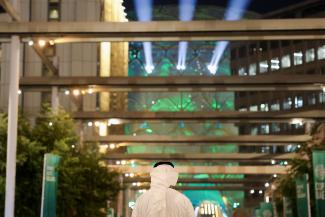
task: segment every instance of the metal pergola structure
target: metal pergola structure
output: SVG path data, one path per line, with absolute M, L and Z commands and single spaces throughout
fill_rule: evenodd
M 122 23 L 105 23 L 97 22 L 91 23 L 77 22 L 73 23 L 63 22 L 58 23 L 38 22 L 20 22 L 19 14 L 16 10 L 18 6 L 18 0 L 13 0 L 11 5 L 8 0 L 1 0 L 0 3 L 15 22 L 6 22 L 0 23 L 0 41 L 11 42 L 9 99 L 7 156 L 5 217 L 14 217 L 14 206 L 16 163 L 17 132 L 18 96 L 19 83 L 20 43 L 40 37 L 52 39 L 57 43 L 116 41 L 185 41 L 202 40 L 206 41 L 227 40 L 304 40 L 325 39 L 325 19 L 293 19 L 226 21 L 203 21 L 181 22 L 176 21 L 140 23 L 136 22 Z M 323 85 L 324 77 L 279 79 L 270 76 L 254 78 L 224 78 L 220 80 L 210 78 L 213 82 L 202 79 L 203 85 L 193 80 L 174 79 L 175 85 L 158 91 L 185 91 L 187 87 L 189 91 L 213 91 L 217 90 L 234 91 L 261 90 L 265 91 L 284 90 L 319 90 Z M 228 138 L 224 137 L 212 138 L 201 137 L 187 138 L 150 137 L 148 138 L 123 136 L 102 138 L 102 140 L 121 142 L 169 142 L 240 142 L 302 143 L 310 138 L 305 135 L 300 136 L 267 136 L 238 137 Z M 181 173 L 195 174 L 199 173 L 216 174 L 285 174 L 289 166 L 192 166 L 181 166 L 177 168 Z M 132 83 L 129 78 L 120 81 L 122 89 L 110 84 L 111 78 L 104 81 L 100 79 L 93 80 L 92 85 L 104 86 L 113 90 L 120 89 L 124 91 L 140 91 L 142 83 Z M 72 82 L 71 79 L 46 80 L 42 78 L 35 78 L 35 86 L 48 87 L 47 82 L 53 85 L 68 87 L 88 85 L 85 81 Z M 124 172 L 145 173 L 150 172 L 150 167 L 140 166 L 135 168 L 127 166 L 108 166 L 113 169 L 118 169 Z M 55 72 L 57 70 L 48 59 L 42 57 L 42 53 L 36 50 L 44 64 L 51 70 Z M 25 89 L 30 85 L 30 81 L 24 78 L 21 84 Z M 142 91 L 157 89 L 149 84 Z M 160 84 L 160 88 L 165 85 L 168 80 L 161 79 Z M 192 88 L 196 85 L 201 86 L 200 88 Z M 317 119 L 317 115 L 310 115 Z M 101 138 L 93 138 L 97 141 Z M 205 84 L 208 89 L 204 89 Z

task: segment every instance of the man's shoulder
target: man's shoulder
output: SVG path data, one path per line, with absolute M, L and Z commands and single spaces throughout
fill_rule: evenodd
M 169 188 L 168 191 L 169 193 L 174 195 L 176 199 L 184 199 L 182 200 L 186 201 L 190 202 L 190 200 L 183 194 L 171 188 Z

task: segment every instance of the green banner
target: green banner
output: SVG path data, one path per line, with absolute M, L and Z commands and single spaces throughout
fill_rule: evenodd
M 58 173 L 57 168 L 59 164 L 60 160 L 60 156 L 52 154 L 45 154 L 44 158 L 43 177 L 42 199 L 41 213 L 41 217 L 56 217 L 56 194 L 58 182 Z
M 260 204 L 260 208 L 261 216 L 264 217 L 274 217 L 273 208 L 272 204 L 270 203 L 263 202 L 261 203 Z
M 321 217 L 325 215 L 325 151 L 316 150 L 314 151 L 313 152 L 313 168 L 315 192 L 316 212 L 316 217 Z
M 311 217 L 310 204 L 310 199 L 309 186 L 308 179 L 309 181 L 308 174 L 306 174 L 302 176 L 296 178 L 296 183 L 297 209 L 298 217 Z
M 255 217 L 262 217 L 261 210 L 260 209 L 256 209 L 255 212 Z
M 293 217 L 293 215 L 292 200 L 290 198 L 284 197 L 283 198 L 283 216 L 286 217 Z

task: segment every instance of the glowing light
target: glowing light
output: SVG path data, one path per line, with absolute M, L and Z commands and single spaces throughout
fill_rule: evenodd
M 49 126 L 53 126 L 53 123 L 51 122 L 49 122 Z
M 284 165 L 288 165 L 288 162 L 286 161 L 284 161 Z
M 226 20 L 238 20 L 242 18 L 244 13 L 250 2 L 250 0 L 231 0 L 227 8 L 224 18 Z M 208 66 L 208 70 L 209 70 L 211 74 L 216 74 L 219 64 L 224 52 L 226 49 L 229 43 L 228 41 L 222 41 L 218 43 L 217 43 L 213 53 L 213 56 Z
M 139 21 L 143 22 L 147 22 L 152 20 L 152 0 L 134 0 L 135 7 L 137 16 Z M 145 57 L 145 69 L 148 74 L 150 74 L 153 72 L 154 68 L 153 62 L 152 59 L 152 43 L 150 42 L 143 42 L 144 53 Z
M 118 125 L 122 123 L 121 119 L 113 118 L 112 118 L 108 120 L 107 125 L 109 126 L 114 125 Z
M 259 194 L 263 194 L 263 191 L 261 190 L 259 190 Z
M 265 183 L 265 187 L 269 187 L 271 185 L 268 183 L 269 182 Z
M 272 165 L 276 164 L 276 161 L 272 159 L 271 162 Z
M 303 125 L 303 120 L 298 118 L 295 118 L 291 120 L 291 124 L 297 125 L 301 125 L 299 126 Z
M 87 94 L 92 94 L 93 93 L 93 89 L 89 88 L 87 92 L 89 93 Z
M 70 91 L 69 90 L 65 90 L 64 94 L 66 95 L 70 95 Z
M 111 143 L 109 147 L 111 148 L 109 149 L 115 149 L 116 147 L 116 145 L 112 143 L 112 145 Z
M 270 202 L 270 197 L 268 196 L 265 197 L 265 202 L 268 203 Z
M 22 92 L 19 88 L 18 93 L 20 96 L 22 93 Z
M 256 192 L 254 191 L 256 190 L 252 189 L 250 190 L 250 194 L 254 194 Z
M 119 165 L 122 163 L 120 161 L 116 161 L 116 164 Z
M 135 175 L 134 174 L 134 173 L 131 173 L 129 174 L 132 179 Z
M 121 165 L 126 165 L 127 161 L 126 163 L 126 160 L 122 160 L 121 163 Z
M 80 95 L 80 91 L 78 89 L 74 89 L 76 90 L 73 90 L 73 95 L 78 96 Z
M 102 123 L 100 123 L 99 128 L 99 136 L 107 136 L 107 128 L 106 124 Z
M 93 126 L 93 122 L 88 122 L 88 126 L 91 127 Z
M 100 126 L 100 122 L 99 121 L 95 121 L 95 125 L 96 127 Z
M 182 21 L 190 21 L 194 18 L 193 17 L 195 10 L 196 4 L 196 0 L 180 0 L 179 15 L 179 19 Z M 176 67 L 178 71 L 179 70 L 182 71 L 186 69 L 186 55 L 188 46 L 188 42 L 184 41 L 180 41 L 182 42 L 179 42 L 178 55 L 178 63 Z
M 34 43 L 31 39 L 29 42 L 28 40 L 28 45 L 31 46 L 35 45 L 34 44 Z
M 325 94 L 325 86 L 324 87 L 323 85 L 322 90 Z
M 277 178 L 277 174 L 274 174 L 273 177 L 276 178 Z
M 55 43 L 54 40 L 50 40 L 49 43 L 52 47 Z
M 39 39 L 38 44 L 40 47 L 44 47 L 46 45 L 46 41 L 44 40 L 40 40 Z

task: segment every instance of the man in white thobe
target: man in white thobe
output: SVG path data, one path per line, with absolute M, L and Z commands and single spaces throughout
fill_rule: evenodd
M 138 198 L 134 209 L 131 217 L 194 217 L 194 210 L 192 205 L 188 198 L 181 193 L 168 187 L 175 186 L 177 182 L 178 178 L 178 174 L 175 169 L 173 164 L 169 162 L 160 162 L 155 164 L 150 174 L 151 180 L 150 190 L 145 193 Z

